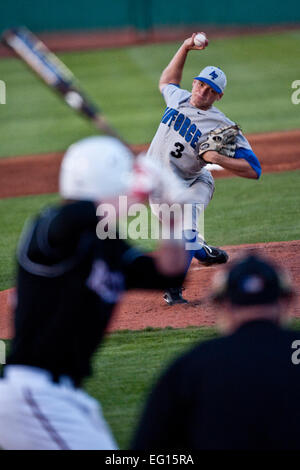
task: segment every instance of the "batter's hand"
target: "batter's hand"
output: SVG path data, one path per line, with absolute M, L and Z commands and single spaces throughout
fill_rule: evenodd
M 148 197 L 158 199 L 169 204 L 178 203 L 184 203 L 186 198 L 185 195 L 185 187 L 172 171 L 167 167 L 162 166 L 160 162 L 152 160 L 144 155 L 139 155 L 136 159 L 134 165 L 131 195 L 138 197 L 142 200 Z
M 196 46 L 194 43 L 194 39 L 197 34 L 198 33 L 193 33 L 192 36 L 186 39 L 183 44 L 184 44 L 187 50 L 203 50 L 208 45 L 209 41 L 207 39 L 207 43 L 203 46 Z

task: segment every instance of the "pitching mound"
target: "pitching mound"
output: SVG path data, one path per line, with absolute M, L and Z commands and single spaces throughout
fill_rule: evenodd
M 163 328 L 169 326 L 176 328 L 183 328 L 189 326 L 207 326 L 215 324 L 218 312 L 214 306 L 210 303 L 208 298 L 210 290 L 212 277 L 220 267 L 202 267 L 195 259 L 188 275 L 185 286 L 184 297 L 189 300 L 189 304 L 176 305 L 171 307 L 166 304 L 162 298 L 162 294 L 158 293 L 137 291 L 126 294 L 123 302 L 118 309 L 110 326 L 110 330 L 131 329 L 136 330 L 148 327 L 156 327 Z M 300 240 L 290 242 L 275 242 L 224 247 L 233 261 L 243 253 L 257 252 L 281 263 L 284 261 L 284 265 L 290 272 L 294 283 L 300 294 L 300 274 L 299 270 L 300 258 Z M 300 318 L 300 301 L 298 297 L 292 315 Z
M 189 326 L 209 326 L 215 324 L 218 312 L 208 299 L 212 277 L 220 267 L 202 267 L 194 260 L 186 282 L 185 297 L 189 300 L 189 304 L 177 305 L 171 307 L 164 303 L 161 292 L 133 291 L 125 295 L 121 304 L 115 312 L 109 331 L 129 329 L 130 330 L 139 330 L 147 327 L 162 328 L 169 326 L 176 328 L 183 328 Z M 300 258 L 300 241 L 293 241 L 289 242 L 276 242 L 224 247 L 229 254 L 232 261 L 244 252 L 250 253 L 255 252 L 268 256 L 276 262 L 277 260 L 284 264 L 291 274 L 294 284 L 300 294 L 300 274 L 299 270 Z M 4 339 L 12 337 L 12 317 L 9 307 L 12 290 L 0 292 L 0 338 Z M 300 305 L 299 296 L 297 296 L 296 304 L 291 312 L 292 316 L 300 317 Z

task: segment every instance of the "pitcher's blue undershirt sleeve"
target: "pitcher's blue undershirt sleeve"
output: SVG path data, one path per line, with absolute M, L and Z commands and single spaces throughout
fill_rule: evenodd
M 259 179 L 262 170 L 261 167 L 260 163 L 258 159 L 252 150 L 244 148 L 238 148 L 235 153 L 235 158 L 242 158 L 246 160 L 257 174 L 257 179 Z

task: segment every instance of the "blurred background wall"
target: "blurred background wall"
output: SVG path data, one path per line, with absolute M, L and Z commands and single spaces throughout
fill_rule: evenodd
M 300 0 L 253 0 L 245 2 L 238 0 L 216 0 L 209 2 L 174 0 L 113 0 L 109 1 L 95 0 L 44 0 L 16 0 L 12 2 L 8 0 L 2 0 L 0 11 L 0 31 L 6 28 L 14 26 L 25 25 L 35 32 L 56 31 L 108 29 L 133 27 L 134 29 L 145 31 L 157 28 L 186 26 L 196 24 L 216 26 L 221 25 L 263 25 L 300 23 Z

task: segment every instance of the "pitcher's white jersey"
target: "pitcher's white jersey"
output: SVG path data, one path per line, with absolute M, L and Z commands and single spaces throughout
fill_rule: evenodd
M 169 84 L 163 88 L 162 93 L 167 105 L 167 106 L 157 131 L 153 139 L 147 154 L 151 158 L 158 159 L 166 165 L 169 165 L 178 176 L 186 180 L 192 180 L 197 178 L 202 172 L 207 173 L 203 169 L 206 164 L 202 160 L 198 158 L 199 145 L 206 139 L 210 131 L 223 126 L 235 124 L 214 106 L 207 110 L 203 110 L 195 107 L 190 104 L 191 93 L 178 87 L 177 85 Z M 237 148 L 243 148 L 251 150 L 250 144 L 240 131 L 237 137 Z

